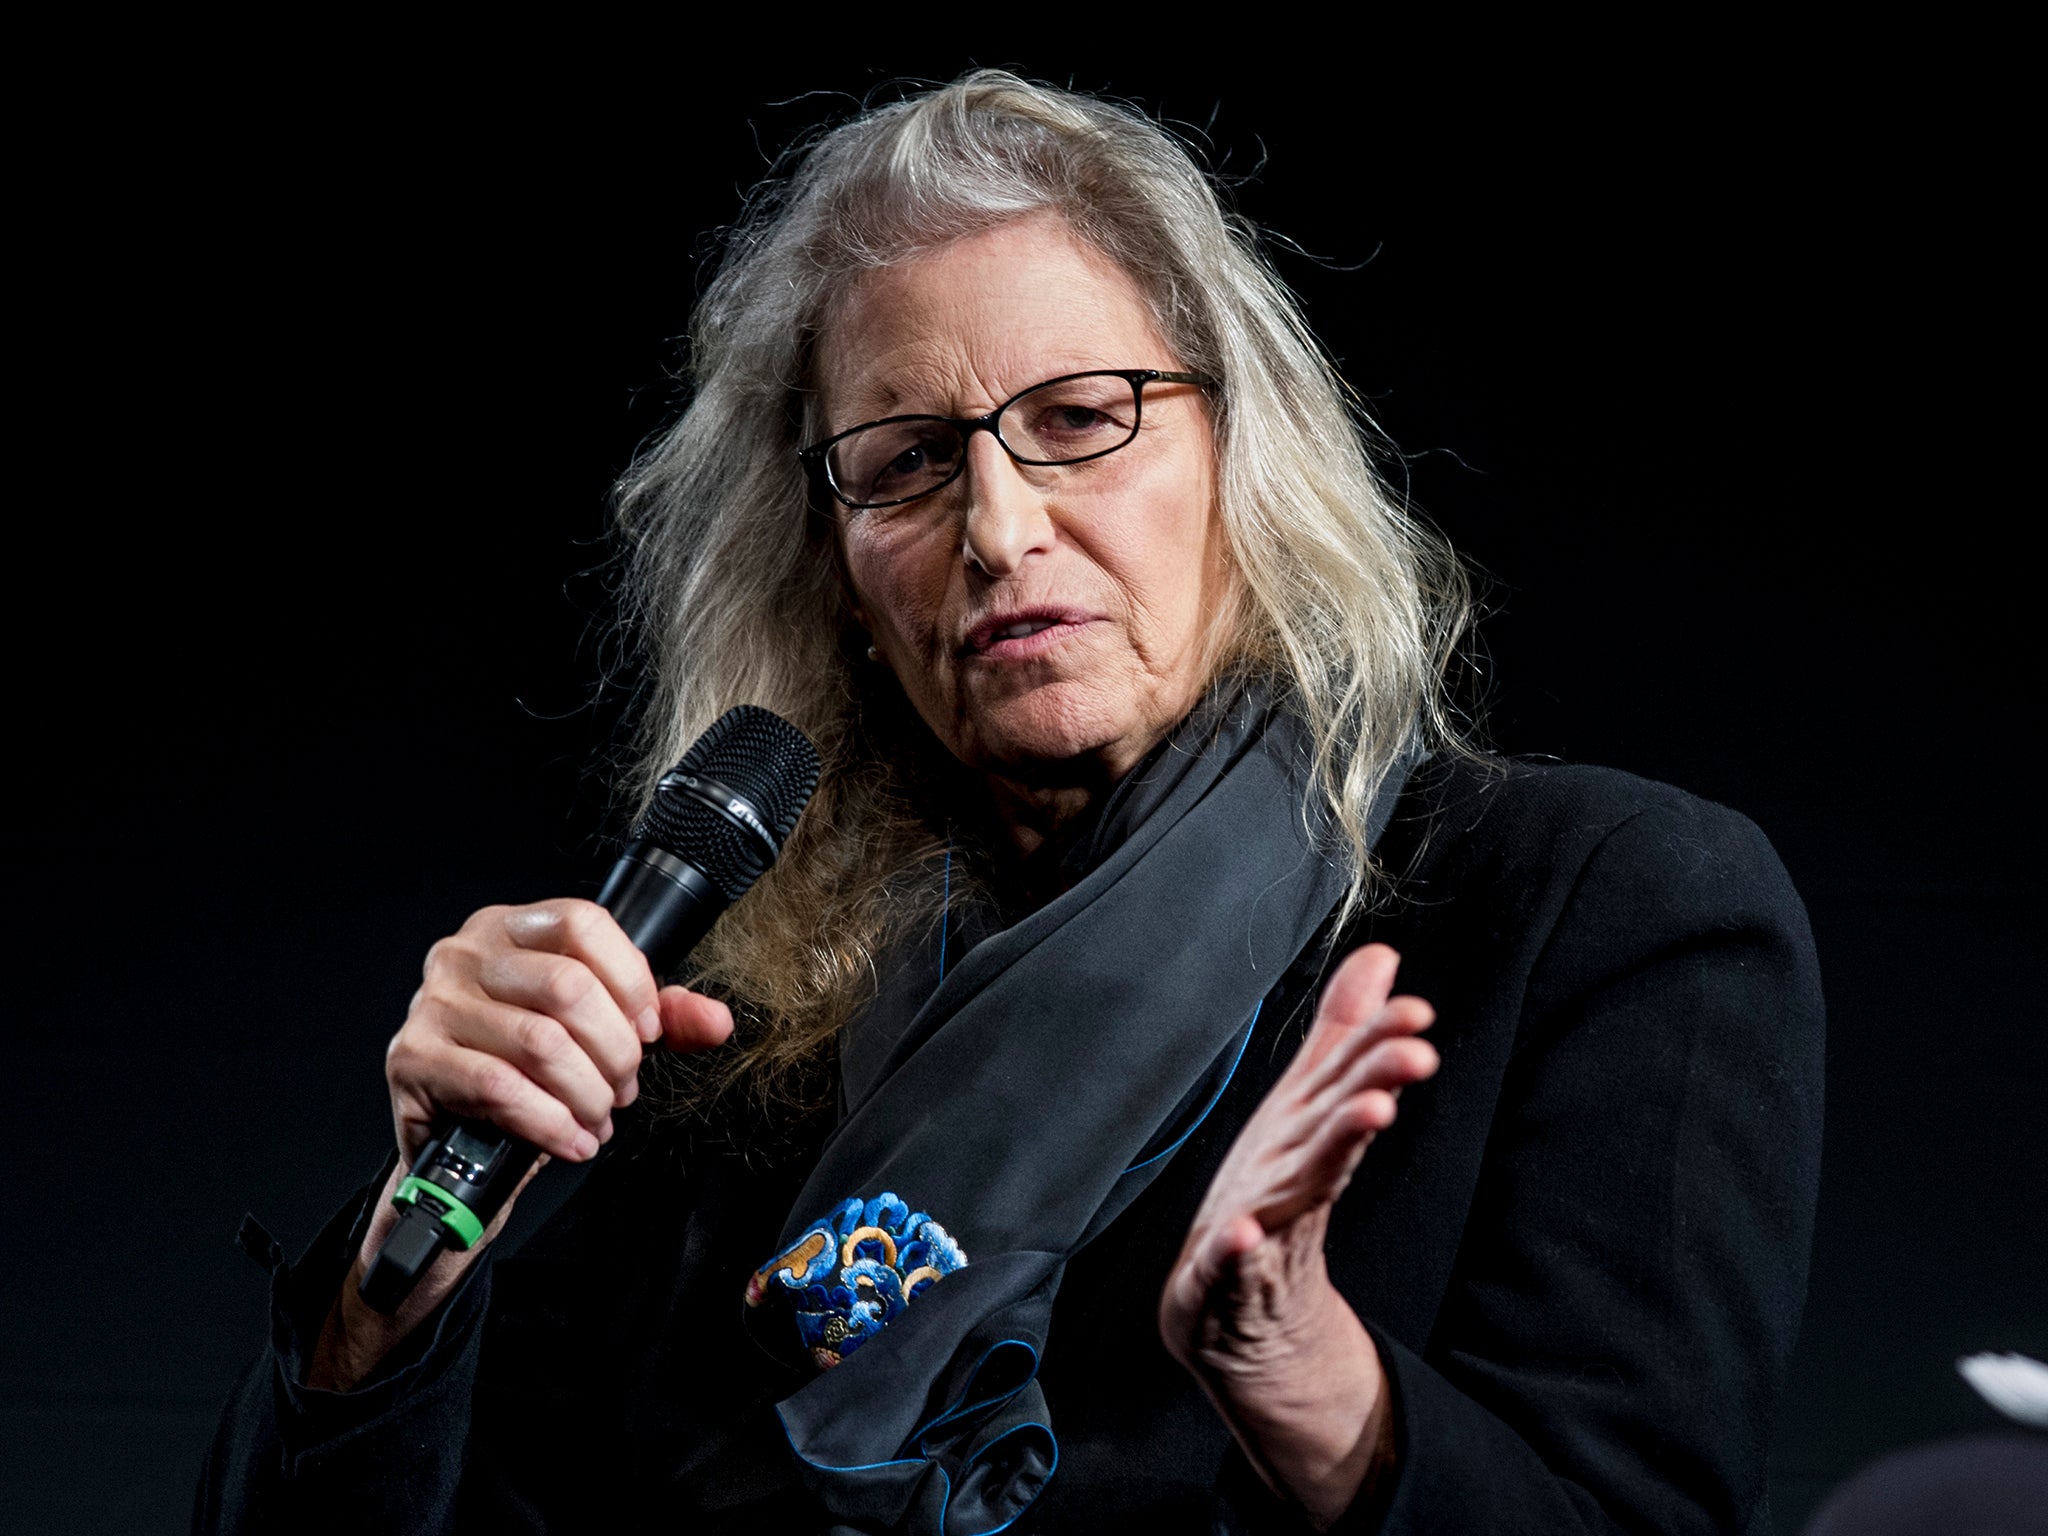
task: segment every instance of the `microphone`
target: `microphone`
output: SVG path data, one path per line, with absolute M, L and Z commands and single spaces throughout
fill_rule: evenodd
M 657 978 L 674 971 L 731 903 L 744 894 L 777 857 L 818 782 L 819 763 L 815 747 L 798 729 L 767 709 L 742 705 L 719 717 L 659 783 L 653 801 L 596 898 L 646 956 Z M 486 1122 L 443 1116 L 393 1197 L 400 1219 L 364 1275 L 359 1294 L 376 1311 L 393 1314 L 443 1248 L 469 1249 L 480 1239 L 538 1155 L 537 1149 Z

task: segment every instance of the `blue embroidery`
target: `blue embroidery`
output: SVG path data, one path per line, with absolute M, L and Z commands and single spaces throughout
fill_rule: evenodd
M 967 1263 L 966 1255 L 943 1227 L 888 1191 L 867 1200 L 849 1198 L 805 1231 L 788 1249 L 757 1270 L 746 1286 L 746 1304 L 759 1307 L 773 1296 L 791 1299 L 800 1338 L 821 1369 L 836 1365 L 875 1335 L 934 1283 Z

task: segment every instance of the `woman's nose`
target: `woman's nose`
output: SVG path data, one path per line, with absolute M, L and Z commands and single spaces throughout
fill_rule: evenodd
M 1049 547 L 1054 533 L 1047 505 L 1046 480 L 1053 470 L 1018 465 L 991 433 L 975 433 L 967 442 L 966 513 L 963 535 L 963 558 L 991 576 L 1012 574 L 1030 554 Z

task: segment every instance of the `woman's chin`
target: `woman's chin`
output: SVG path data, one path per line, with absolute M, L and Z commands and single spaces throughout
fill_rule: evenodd
M 965 764 L 984 773 L 1023 783 L 1049 786 L 1099 783 L 1119 778 L 1161 739 L 1172 722 L 1153 722 L 1138 712 L 1109 710 L 1058 697 L 1058 688 L 1047 688 L 970 719 L 954 748 Z

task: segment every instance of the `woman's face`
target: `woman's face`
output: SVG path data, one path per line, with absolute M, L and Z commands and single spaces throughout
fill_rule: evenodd
M 1230 617 L 1232 583 L 1217 511 L 1211 419 L 1196 385 L 1147 384 L 1139 434 L 1128 446 L 1093 462 L 1053 467 L 1019 466 L 987 431 L 968 437 L 966 473 L 920 501 L 880 510 L 838 511 L 853 611 L 928 726 L 964 764 L 1011 780 L 1057 784 L 1119 777 L 1186 715 L 1205 686 Z M 1133 282 L 1047 214 L 1010 223 L 863 280 L 828 324 L 820 353 L 822 401 L 830 433 L 894 414 L 980 417 L 1037 383 L 1088 369 L 1184 368 L 1162 341 Z

